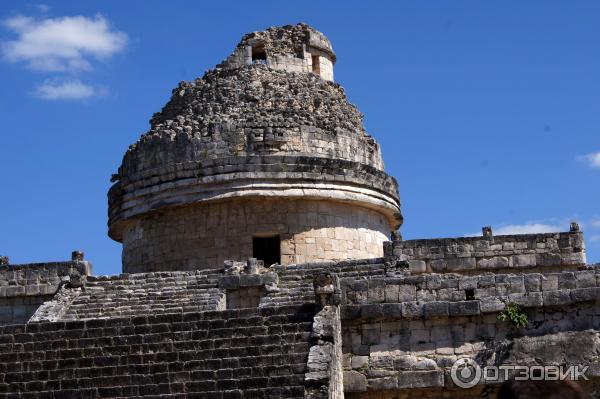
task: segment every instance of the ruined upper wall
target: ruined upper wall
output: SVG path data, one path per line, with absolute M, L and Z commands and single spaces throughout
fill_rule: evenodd
M 387 257 L 396 258 L 409 261 L 411 273 L 442 273 L 449 272 L 470 274 L 488 272 L 534 270 L 542 267 L 545 271 L 549 268 L 564 270 L 573 269 L 586 264 L 585 247 L 583 234 L 575 224 L 570 232 L 495 236 L 491 235 L 491 229 L 484 237 L 466 237 L 414 240 L 386 242 L 384 252 Z
M 253 32 L 244 36 L 234 51 L 218 68 L 234 69 L 255 63 L 261 63 L 269 66 L 270 68 L 303 73 L 313 73 L 328 81 L 333 81 L 333 65 L 336 59 L 331 43 L 322 33 L 303 23 L 295 25 L 288 25 L 280 27 L 272 27 L 262 31 Z
M 79 256 L 80 252 L 75 252 L 72 261 L 25 264 L 8 264 L 8 257 L 1 257 L 0 268 L 0 324 L 14 324 L 27 322 L 42 303 L 51 299 L 59 290 L 62 285 L 69 284 L 73 278 L 80 278 L 91 274 L 91 264 Z

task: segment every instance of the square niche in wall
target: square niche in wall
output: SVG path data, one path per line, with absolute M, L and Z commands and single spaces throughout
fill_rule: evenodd
M 274 236 L 257 236 L 253 237 L 253 257 L 259 260 L 264 261 L 264 265 L 268 267 L 275 263 L 280 264 L 281 262 L 280 238 L 278 234 Z

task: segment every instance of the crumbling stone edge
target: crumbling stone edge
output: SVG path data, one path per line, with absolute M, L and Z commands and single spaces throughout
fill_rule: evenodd
M 343 384 L 342 345 L 340 311 L 338 305 L 326 305 L 315 315 L 313 323 L 312 340 L 314 344 L 310 347 L 305 376 L 305 399 L 344 399 Z

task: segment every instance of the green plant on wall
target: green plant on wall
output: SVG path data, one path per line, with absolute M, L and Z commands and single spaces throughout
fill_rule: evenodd
M 528 325 L 529 320 L 527 315 L 518 304 L 513 303 L 509 303 L 499 315 L 498 318 L 501 321 L 508 322 L 517 328 L 522 328 Z

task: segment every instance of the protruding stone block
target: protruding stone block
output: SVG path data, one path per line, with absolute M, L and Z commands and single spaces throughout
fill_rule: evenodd
M 449 304 L 449 312 L 450 316 L 461 316 L 476 315 L 480 314 L 479 301 L 475 300 L 471 300 L 473 301 L 469 301 L 451 302 Z
M 72 261 L 83 261 L 84 259 L 84 252 L 79 250 L 74 250 L 76 251 L 72 251 L 71 258 Z
M 548 291 L 543 293 L 543 302 L 544 306 L 552 306 L 567 305 L 572 303 L 570 294 L 570 290 L 556 290 L 552 291 Z
M 408 261 L 409 267 L 409 272 L 412 274 L 416 274 L 425 273 L 427 270 L 426 262 L 422 260 L 410 260 Z
M 486 227 L 482 227 L 482 234 L 485 239 L 490 240 L 494 237 L 493 236 L 492 227 L 490 226 L 484 226 Z

